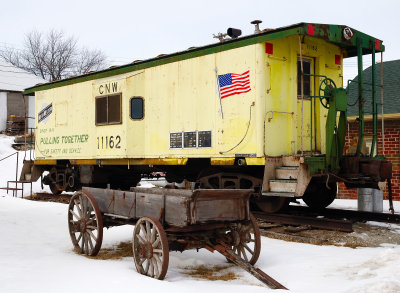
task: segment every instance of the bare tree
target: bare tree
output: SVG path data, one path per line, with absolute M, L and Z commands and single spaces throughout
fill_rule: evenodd
M 18 50 L 11 48 L 0 51 L 0 56 L 6 61 L 18 67 L 28 71 L 47 80 L 53 81 L 79 74 L 84 74 L 90 71 L 95 71 L 105 67 L 106 58 L 102 51 L 98 50 L 90 50 L 86 48 L 78 48 L 76 38 L 72 37 L 67 37 L 62 31 L 51 30 L 45 35 L 36 31 L 29 32 L 25 38 L 23 50 Z

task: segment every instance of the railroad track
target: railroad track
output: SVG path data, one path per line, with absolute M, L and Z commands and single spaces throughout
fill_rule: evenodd
M 338 209 L 328 208 L 324 210 L 316 212 L 309 208 L 304 206 L 290 206 L 288 213 L 293 215 L 300 214 L 306 214 L 312 216 L 321 216 L 332 219 L 345 219 L 353 221 L 373 221 L 391 223 L 400 223 L 400 214 L 382 213 L 367 212 L 361 211 L 352 210 Z
M 283 213 L 271 213 L 253 212 L 256 218 L 265 222 L 287 225 L 308 227 L 310 228 L 346 232 L 353 232 L 353 223 L 358 222 L 373 221 L 389 223 L 400 223 L 400 214 L 379 213 L 367 212 L 350 210 L 330 209 L 330 208 L 317 212 L 307 207 L 299 206 L 290 206 L 288 210 Z

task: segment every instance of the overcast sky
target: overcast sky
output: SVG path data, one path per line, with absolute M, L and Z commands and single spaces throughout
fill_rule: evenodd
M 398 32 L 400 25 L 400 0 L 362 1 L 347 0 L 325 1 L 307 0 L 299 1 L 277 0 L 272 1 L 266 0 L 228 1 L 224 0 L 186 1 L 181 0 L 149 1 L 95 0 L 69 0 L 65 1 L 47 0 L 14 0 L 12 1 L 3 1 L 0 13 L 0 51 L 5 45 L 21 49 L 25 34 L 34 29 L 45 32 L 53 28 L 63 31 L 67 34 L 77 37 L 81 46 L 101 49 L 109 58 L 110 65 L 125 64 L 138 59 L 143 59 L 183 50 L 193 46 L 200 46 L 216 42 L 211 35 L 220 32 L 225 32 L 228 27 L 240 28 L 245 36 L 255 31 L 250 22 L 255 19 L 262 19 L 261 29 L 281 27 L 300 22 L 310 22 L 334 24 L 344 24 L 380 39 L 386 47 L 383 61 L 400 59 L 400 37 Z M 345 65 L 345 77 L 356 73 L 356 60 L 349 60 Z M 366 64 L 371 64 L 370 55 Z

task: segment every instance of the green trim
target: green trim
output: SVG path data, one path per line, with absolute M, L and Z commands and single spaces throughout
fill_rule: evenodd
M 228 40 L 222 43 L 218 43 L 202 47 L 190 49 L 186 51 L 176 53 L 131 64 L 124 65 L 116 68 L 108 69 L 84 75 L 44 84 L 28 88 L 23 92 L 24 96 L 35 92 L 92 80 L 109 77 L 157 66 L 207 55 L 247 46 L 268 41 L 279 39 L 294 35 L 308 35 L 309 24 L 315 26 L 315 33 L 314 37 L 326 39 L 327 41 L 335 43 L 349 51 L 353 50 L 354 45 L 350 42 L 344 43 L 340 33 L 345 26 L 316 24 L 300 23 L 291 26 L 279 28 L 275 30 L 269 31 L 232 40 Z M 353 40 L 358 34 L 364 40 L 362 44 L 370 44 L 364 48 L 367 49 L 371 48 L 370 43 L 376 39 L 357 31 L 353 30 L 354 34 Z M 347 57 L 353 56 L 348 52 Z M 385 50 L 382 44 L 381 49 Z
M 305 157 L 305 164 L 307 164 L 308 168 L 308 173 L 311 175 L 317 174 L 322 172 L 322 171 L 326 170 L 326 163 L 325 156 L 321 156 L 323 157 Z

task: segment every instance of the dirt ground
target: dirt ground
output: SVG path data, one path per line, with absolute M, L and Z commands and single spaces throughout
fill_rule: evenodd
M 357 222 L 353 224 L 353 228 L 354 232 L 349 233 L 347 232 L 331 231 L 316 229 L 311 229 L 307 227 L 297 227 L 283 226 L 260 222 L 261 235 L 272 238 L 296 242 L 307 243 L 317 245 L 327 245 L 344 246 L 353 248 L 360 247 L 376 247 L 384 245 L 400 245 L 400 225 L 375 222 L 367 222 L 365 223 Z

